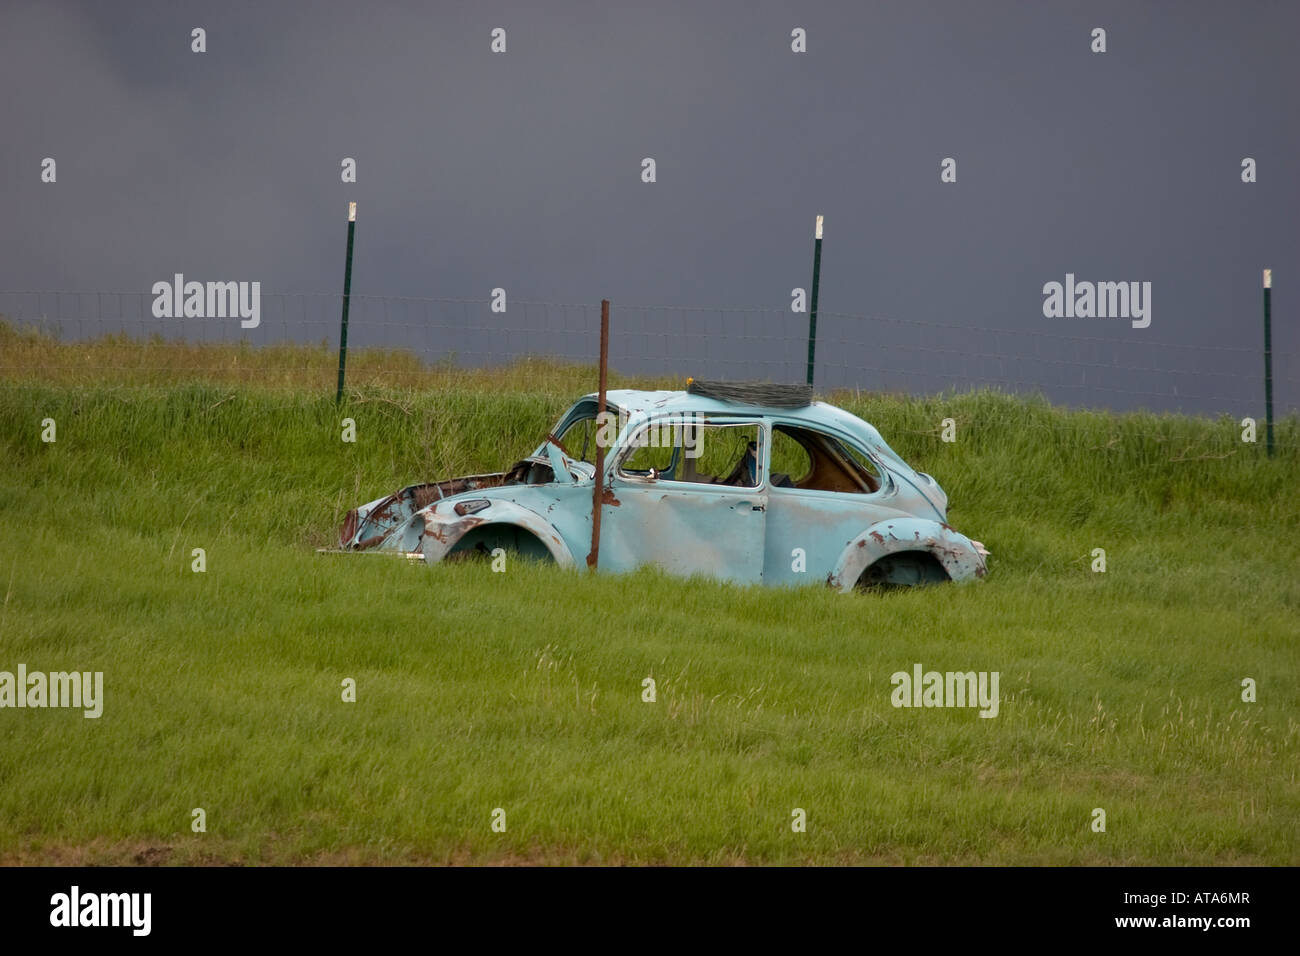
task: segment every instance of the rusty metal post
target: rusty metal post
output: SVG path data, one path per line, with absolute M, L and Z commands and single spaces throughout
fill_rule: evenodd
M 609 300 L 603 299 L 601 305 L 600 349 L 599 370 L 598 405 L 596 422 L 597 432 L 597 442 L 594 486 L 593 491 L 593 526 L 591 550 L 587 557 L 588 568 L 594 571 L 598 564 L 601 523 L 603 506 L 605 450 L 604 443 L 600 441 L 600 431 L 606 410 L 609 327 Z

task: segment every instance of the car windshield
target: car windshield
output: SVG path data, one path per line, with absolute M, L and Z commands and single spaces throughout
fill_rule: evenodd
M 596 456 L 596 437 L 600 429 L 596 416 L 597 403 L 593 400 L 587 400 L 580 403 L 576 409 L 570 411 L 561 422 L 560 427 L 564 429 L 553 434 L 559 447 L 570 459 L 594 464 Z M 608 413 L 617 416 L 617 409 L 611 405 L 607 405 Z

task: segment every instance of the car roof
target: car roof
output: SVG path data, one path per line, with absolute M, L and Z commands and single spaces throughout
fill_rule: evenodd
M 607 401 L 627 414 L 630 424 L 636 419 L 664 414 L 685 414 L 689 413 L 751 415 L 774 417 L 811 426 L 831 426 L 856 437 L 861 441 L 901 462 L 901 458 L 886 444 L 875 427 L 837 406 L 817 401 L 798 407 L 780 407 L 756 405 L 692 394 L 685 391 L 615 389 L 607 391 Z M 598 400 L 598 393 L 589 393 L 579 401 Z

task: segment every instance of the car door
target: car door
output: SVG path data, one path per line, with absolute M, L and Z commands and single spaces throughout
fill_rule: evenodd
M 768 584 L 801 584 L 823 581 L 853 538 L 878 521 L 905 515 L 894 506 L 895 490 L 890 474 L 862 450 L 828 431 L 801 422 L 772 419 L 769 445 L 765 580 Z
M 703 419 L 691 421 L 677 417 L 648 422 L 630 435 L 611 466 L 602 514 L 600 567 L 623 571 L 650 564 L 680 576 L 700 574 L 743 583 L 760 583 L 763 575 L 767 493 L 763 468 L 765 439 L 762 425 L 754 419 Z

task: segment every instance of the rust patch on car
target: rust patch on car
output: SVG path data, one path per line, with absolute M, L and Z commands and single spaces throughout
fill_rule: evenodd
M 485 519 L 471 516 L 455 521 L 446 522 L 431 520 L 433 516 L 426 516 L 425 527 L 427 534 L 442 544 L 449 544 L 463 536 L 467 532 L 484 523 Z
M 615 496 L 611 488 L 605 487 L 602 493 L 602 503 L 614 506 L 614 507 L 618 507 L 622 504 Z

